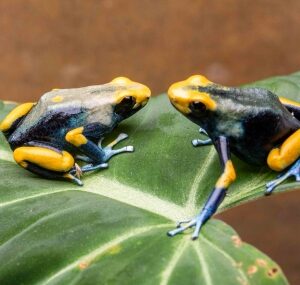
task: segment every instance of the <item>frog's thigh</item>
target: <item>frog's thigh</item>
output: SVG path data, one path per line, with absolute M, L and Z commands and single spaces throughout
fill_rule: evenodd
M 300 157 L 300 129 L 299 129 L 286 139 L 280 147 L 271 150 L 268 156 L 267 161 L 268 164 L 271 169 L 277 171 L 281 171 L 288 167 Z
M 16 162 L 21 166 L 25 168 L 27 167 L 28 163 L 32 163 L 39 166 L 39 167 L 53 171 L 60 172 L 67 172 L 73 167 L 75 162 L 73 156 L 69 153 L 65 151 L 57 152 L 51 149 L 46 148 L 42 147 L 28 146 L 23 146 L 15 149 L 13 155 Z
M 13 109 L 4 119 L 1 123 L 0 126 L 0 130 L 4 132 L 8 131 L 13 125 L 15 122 L 24 116 L 31 110 L 35 103 L 26 103 L 22 104 Z

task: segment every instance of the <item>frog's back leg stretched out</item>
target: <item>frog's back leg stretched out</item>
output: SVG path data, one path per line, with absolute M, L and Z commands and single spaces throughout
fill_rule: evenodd
M 70 180 L 81 186 L 82 184 L 79 178 L 71 174 L 70 171 L 74 169 L 78 169 L 73 157 L 69 152 L 60 150 L 40 143 L 34 142 L 29 142 L 27 146 L 22 146 L 15 149 L 13 153 L 14 158 L 17 163 L 22 167 L 34 173 L 50 179 L 63 179 Z

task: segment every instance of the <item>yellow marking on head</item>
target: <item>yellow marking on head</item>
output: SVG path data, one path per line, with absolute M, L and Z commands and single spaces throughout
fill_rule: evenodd
M 300 103 L 283 97 L 279 97 L 279 99 L 282 104 L 289 105 L 293 106 L 300 107 Z
M 77 147 L 81 147 L 80 146 L 87 143 L 88 141 L 84 135 L 82 133 L 84 129 L 83 127 L 79 127 L 79 128 L 74 129 L 68 132 L 65 137 L 66 141 L 72 144 Z
M 50 149 L 42 147 L 26 146 L 15 149 L 13 155 L 16 162 L 21 166 L 26 168 L 28 164 L 26 162 L 30 162 L 37 165 L 41 167 L 52 171 L 65 172 L 69 171 L 74 165 L 74 159 L 72 155 L 65 151 L 63 151 L 60 153 Z
M 16 120 L 25 115 L 31 110 L 35 103 L 25 103 L 23 104 L 22 104 L 13 109 L 4 119 L 1 123 L 0 126 L 0 130 L 2 131 L 6 131 L 10 129 L 10 128 Z
M 55 103 L 59 103 L 59 102 L 63 101 L 63 97 L 58 95 L 58 96 L 53 97 L 51 100 L 51 101 Z
M 208 87 L 206 86 L 210 85 L 214 83 L 212 82 L 205 77 L 206 76 L 198 75 L 192 75 L 194 76 L 190 76 L 186 81 L 191 85 L 194 85 L 202 87 Z
M 61 90 L 59 88 L 53 88 L 52 91 L 54 91 Z
M 275 148 L 271 150 L 267 158 L 267 163 L 270 168 L 275 171 L 281 171 L 288 167 L 289 166 L 300 157 L 300 130 L 297 130 L 297 131 L 287 138 L 281 146 L 280 148 Z
M 118 104 L 127 96 L 131 96 L 135 98 L 136 103 L 133 108 L 134 109 L 140 106 L 144 106 L 148 101 L 151 95 L 151 91 L 150 90 L 147 86 L 137 82 L 135 82 L 125 77 L 117 77 L 111 81 L 111 83 L 125 87 L 125 89 L 121 90 L 117 90 L 115 96 L 115 103 Z
M 133 83 L 134 82 L 129 79 L 130 78 L 124 77 L 116 77 L 118 78 L 114 78 L 111 82 L 112 83 L 114 83 L 122 85 L 129 85 Z
M 183 81 L 177 82 L 171 85 L 168 91 L 168 95 L 170 100 L 175 107 L 181 112 L 185 114 L 192 113 L 189 107 L 191 103 L 196 102 L 200 102 L 204 104 L 208 110 L 214 111 L 217 107 L 217 103 L 211 98 L 210 94 L 203 92 L 199 92 L 192 87 L 205 87 L 209 85 L 214 84 L 204 76 L 198 75 L 194 75 Z
M 236 178 L 236 175 L 234 167 L 231 160 L 228 160 L 225 165 L 225 168 L 223 173 L 218 180 L 216 184 L 216 188 L 228 188 L 231 184 Z

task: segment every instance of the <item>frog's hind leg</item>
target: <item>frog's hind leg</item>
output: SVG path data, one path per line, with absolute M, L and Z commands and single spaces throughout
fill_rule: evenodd
M 268 195 L 271 194 L 276 187 L 280 184 L 288 179 L 289 177 L 294 176 L 297 182 L 300 182 L 300 159 L 298 159 L 287 171 L 282 173 L 275 179 L 271 181 L 266 184 L 266 193 L 264 194 Z
M 285 140 L 281 147 L 272 149 L 268 156 L 267 161 L 268 164 L 271 169 L 277 171 L 282 171 L 286 169 L 291 166 L 284 174 L 282 174 L 274 180 L 266 184 L 266 195 L 271 194 L 274 189 L 281 183 L 291 176 L 295 176 L 297 181 L 300 181 L 300 163 L 299 159 L 300 155 L 300 128 Z
M 18 125 L 22 120 L 29 112 L 31 110 L 35 103 L 25 103 L 18 106 L 11 111 L 4 119 L 1 123 L 0 125 L 0 129 L 4 134 L 7 139 L 14 131 Z
M 15 149 L 13 155 L 16 162 L 22 167 L 34 173 L 49 179 L 63 179 L 70 180 L 74 182 L 79 185 L 83 185 L 79 178 L 70 173 L 76 166 L 74 159 L 71 154 L 65 151 L 56 150 L 52 147 L 50 148 L 39 146 L 23 146 Z

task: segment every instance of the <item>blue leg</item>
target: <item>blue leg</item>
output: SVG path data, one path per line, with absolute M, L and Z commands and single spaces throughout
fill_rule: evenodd
M 297 182 L 300 182 L 300 159 L 298 159 L 287 171 L 282 173 L 275 179 L 271 181 L 266 184 L 266 189 L 265 193 L 266 195 L 270 195 L 277 186 L 289 178 L 289 177 L 294 176 Z
M 230 185 L 236 178 L 235 171 L 232 163 L 230 159 L 230 152 L 229 145 L 228 141 L 226 137 L 218 137 L 215 142 L 215 147 L 219 155 L 220 160 L 223 168 L 223 173 L 219 178 L 213 190 L 207 200 L 204 206 L 200 212 L 196 217 L 192 219 L 187 221 L 181 222 L 177 225 L 177 228 L 168 232 L 167 235 L 171 237 L 183 232 L 189 228 L 195 227 L 194 231 L 192 235 L 192 239 L 194 240 L 198 238 L 201 228 L 211 217 L 217 210 L 219 206 L 225 198 L 227 190 Z
M 193 227 L 195 227 L 192 237 L 193 240 L 197 239 L 199 235 L 201 227 L 205 224 L 206 221 L 210 219 L 210 218 L 216 211 L 218 207 L 226 196 L 226 189 L 215 188 L 212 192 L 207 201 L 205 205 L 199 214 L 195 218 L 188 221 L 180 222 L 178 225 L 177 229 L 172 230 L 167 233 L 168 236 L 172 237 L 178 234 L 183 232 L 187 229 Z M 183 226 L 181 225 L 186 224 Z
M 192 140 L 192 144 L 194 147 L 203 146 L 210 145 L 212 144 L 212 140 L 210 139 L 203 140 L 199 139 L 194 139 Z M 202 128 L 200 128 L 199 131 L 200 134 L 205 134 L 203 135 L 208 136 L 207 132 Z

